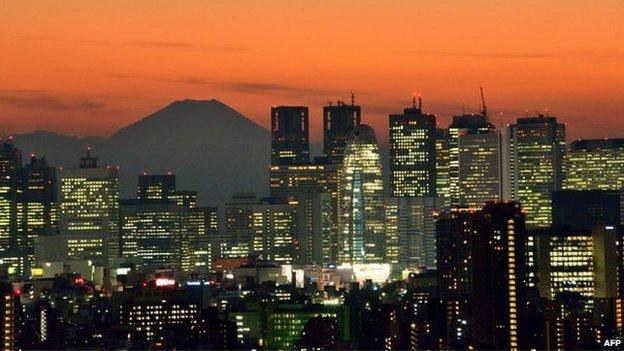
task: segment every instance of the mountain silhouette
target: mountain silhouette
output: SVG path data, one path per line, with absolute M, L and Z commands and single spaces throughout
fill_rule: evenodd
M 176 174 L 178 190 L 197 190 L 200 204 L 220 206 L 235 192 L 252 191 L 262 195 L 266 194 L 268 189 L 268 167 L 270 160 L 270 133 L 225 104 L 214 100 L 184 100 L 175 102 L 133 124 L 126 126 L 107 138 L 82 138 L 60 135 L 49 132 L 34 132 L 15 136 L 15 144 L 27 154 L 34 151 L 39 155 L 46 155 L 51 164 L 58 166 L 75 167 L 87 146 L 91 146 L 93 155 L 100 158 L 101 163 L 113 164 L 120 167 L 120 182 L 122 197 L 136 197 L 137 176 L 145 171 L 152 174 L 162 174 L 170 171 Z

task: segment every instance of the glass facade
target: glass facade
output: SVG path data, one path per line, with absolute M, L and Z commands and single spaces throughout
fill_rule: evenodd
M 354 131 L 345 149 L 344 160 L 339 172 L 339 195 L 338 258 L 341 263 L 383 262 L 385 255 L 385 248 L 386 240 L 384 230 L 383 183 L 381 163 L 379 150 L 373 129 L 366 125 L 360 125 Z

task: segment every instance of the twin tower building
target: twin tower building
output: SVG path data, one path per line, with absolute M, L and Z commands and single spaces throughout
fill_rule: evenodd
M 513 200 L 521 202 L 526 212 L 528 226 L 543 227 L 550 225 L 550 194 L 562 177 L 559 173 L 565 149 L 565 127 L 551 117 L 541 116 L 518 119 L 517 124 L 507 126 L 502 135 L 490 121 L 484 107 L 481 113 L 455 116 L 449 128 L 438 128 L 435 115 L 423 112 L 420 100 L 414 99 L 412 106 L 404 109 L 403 113 L 389 115 L 389 179 L 384 179 L 380 145 L 371 127 L 361 123 L 361 106 L 340 102 L 323 107 L 323 156 L 310 159 L 309 124 L 309 109 L 303 106 L 279 106 L 271 108 L 271 130 L 272 134 L 270 178 L 271 197 L 284 198 L 296 208 L 299 257 L 302 263 L 391 263 L 401 267 L 416 266 L 436 267 L 436 239 L 435 216 L 446 209 L 457 207 L 482 208 L 487 201 Z M 384 183 L 390 181 L 385 192 Z

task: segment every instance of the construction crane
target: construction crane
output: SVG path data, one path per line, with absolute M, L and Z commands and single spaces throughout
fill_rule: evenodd
M 481 115 L 485 117 L 485 118 L 488 123 L 490 122 L 487 110 L 486 102 L 485 101 L 484 92 L 482 87 L 480 87 L 481 105 Z

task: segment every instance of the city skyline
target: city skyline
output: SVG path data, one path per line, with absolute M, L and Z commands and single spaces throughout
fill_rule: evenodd
M 89 349 L 308 350 L 563 350 L 620 348 L 624 340 L 624 112 L 624 40 L 613 24 L 624 23 L 624 9 L 618 1 L 492 3 L 480 0 L 465 3 L 349 1 L 321 2 L 216 0 L 208 2 L 141 0 L 129 2 L 40 1 L 0 4 L 0 68 L 0 164 L 0 344 L 3 350 Z
M 5 53 L 0 62 L 7 69 L 0 87 L 2 133 L 18 133 L 41 129 L 77 135 L 108 135 L 172 100 L 188 98 L 217 98 L 237 108 L 249 118 L 267 128 L 270 105 L 309 105 L 311 140 L 319 140 L 322 121 L 321 107 L 329 100 L 349 99 L 350 90 L 355 90 L 357 103 L 361 105 L 363 122 L 371 125 L 385 141 L 386 114 L 401 112 L 413 92 L 422 93 L 425 112 L 438 114 L 442 126 L 466 107 L 466 112 L 478 112 L 478 87 L 483 85 L 495 123 L 499 126 L 530 112 L 547 110 L 570 125 L 571 138 L 613 137 L 624 132 L 618 121 L 622 116 L 622 64 L 621 39 L 608 23 L 619 23 L 624 15 L 616 1 L 597 4 L 569 3 L 564 7 L 557 3 L 489 4 L 480 2 L 456 6 L 429 3 L 415 4 L 404 3 L 384 9 L 384 4 L 369 3 L 358 8 L 344 1 L 328 7 L 320 4 L 250 3 L 243 7 L 235 3 L 147 5 L 144 1 L 128 5 L 103 4 L 93 7 L 78 2 L 29 4 L 5 2 L 0 47 Z M 587 119 L 596 123 L 590 131 L 580 126 Z M 169 23 L 184 19 L 186 26 L 172 27 Z M 142 21 L 132 22 L 125 20 L 140 14 Z M 495 117 L 504 112 L 502 121 Z

